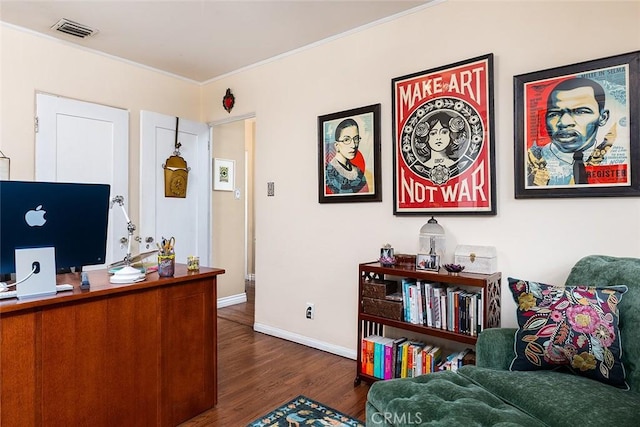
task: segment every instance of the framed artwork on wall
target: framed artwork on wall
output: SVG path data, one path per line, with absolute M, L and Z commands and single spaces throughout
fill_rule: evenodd
M 226 159 L 214 158 L 213 175 L 213 189 L 220 191 L 234 191 L 235 169 L 235 161 Z
M 380 155 L 381 150 L 380 121 L 380 103 L 363 107 L 320 116 L 318 118 L 318 183 L 319 203 L 368 202 L 377 202 L 382 201 Z
M 640 97 L 639 75 L 640 71 L 640 51 L 514 76 L 515 164 L 515 198 L 589 197 L 594 196 L 640 196 L 640 182 L 638 108 Z
M 493 53 L 460 62 L 392 79 L 394 194 L 394 215 L 473 214 L 496 215 L 495 184 L 494 124 L 493 93 Z

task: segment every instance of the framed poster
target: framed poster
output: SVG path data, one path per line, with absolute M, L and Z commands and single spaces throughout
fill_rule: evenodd
M 638 104 L 640 97 L 638 80 L 640 51 L 514 76 L 515 156 L 515 198 L 526 198 L 612 196 L 640 196 L 638 154 Z
M 233 160 L 214 158 L 213 179 L 213 189 L 220 191 L 234 191 L 235 169 L 235 161 Z
M 473 214 L 496 215 L 493 115 L 493 53 L 476 58 L 392 79 L 393 126 L 394 148 L 394 215 Z
M 318 181 L 319 203 L 362 202 L 377 202 L 382 201 L 380 157 L 381 148 L 380 135 L 380 104 L 377 104 L 325 115 L 318 117 Z

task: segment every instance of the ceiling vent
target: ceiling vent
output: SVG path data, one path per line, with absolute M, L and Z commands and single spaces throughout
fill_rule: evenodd
M 80 38 L 85 38 L 97 34 L 98 30 L 92 28 L 82 24 L 63 18 L 50 28 L 51 29 Z

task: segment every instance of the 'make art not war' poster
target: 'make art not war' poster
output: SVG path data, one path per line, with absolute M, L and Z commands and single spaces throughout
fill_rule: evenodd
M 495 214 L 494 188 L 495 184 L 493 133 L 492 54 L 482 57 L 436 69 L 397 78 L 392 81 L 394 120 L 394 214 L 467 213 Z

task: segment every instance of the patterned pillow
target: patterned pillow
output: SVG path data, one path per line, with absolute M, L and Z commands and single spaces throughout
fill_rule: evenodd
M 565 366 L 575 373 L 621 388 L 628 389 L 629 387 L 625 380 L 625 370 L 621 360 L 622 350 L 618 325 L 619 315 L 617 306 L 627 289 L 625 285 L 604 287 L 583 286 L 561 287 L 517 279 L 509 278 L 509 286 L 517 306 L 517 316 L 519 327 L 515 335 L 515 356 L 510 366 L 511 371 L 524 370 L 551 369 Z

